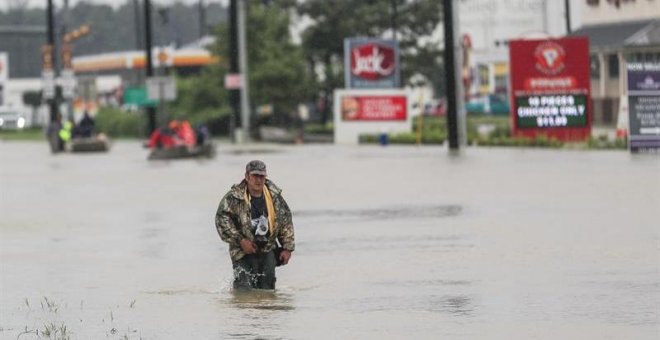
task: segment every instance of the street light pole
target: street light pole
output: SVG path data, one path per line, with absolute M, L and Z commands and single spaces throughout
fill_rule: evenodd
M 50 48 L 49 56 L 45 56 L 45 58 L 48 58 L 53 66 L 55 65 L 54 59 L 55 55 L 54 47 L 55 45 L 55 35 L 53 5 L 53 0 L 48 0 L 47 12 L 47 44 Z M 49 100 L 50 114 L 50 123 L 57 121 L 57 101 L 56 97 Z
M 569 0 L 565 0 L 565 4 L 566 20 L 566 33 L 568 36 L 571 32 L 571 28 L 570 7 Z
M 245 143 L 249 141 L 250 135 L 250 118 L 249 95 L 248 87 L 249 83 L 248 78 L 247 52 L 246 39 L 246 1 L 240 0 L 238 8 L 238 24 L 239 46 L 239 69 L 243 79 L 243 86 L 240 93 L 241 111 L 241 117 L 243 137 L 242 141 Z
M 457 48 L 460 49 L 455 38 L 455 28 L 458 27 L 456 18 L 457 18 L 453 4 L 453 0 L 443 0 L 444 32 L 444 63 L 446 75 L 447 99 L 447 116 L 448 142 L 450 151 L 458 151 L 460 146 L 464 141 L 465 127 L 463 115 L 463 106 L 462 85 L 457 74 L 460 68 L 457 68 L 456 62 Z
M 153 77 L 154 69 L 153 71 L 152 48 L 151 23 L 151 4 L 150 0 L 145 0 L 144 5 L 145 36 L 145 46 L 146 68 L 146 77 L 149 78 Z M 148 125 L 147 136 L 149 136 L 156 128 L 156 108 L 152 106 L 147 106 Z
M 233 75 L 238 75 L 239 71 L 239 57 L 238 34 L 238 9 L 237 0 L 230 0 L 229 45 L 229 62 L 230 66 L 229 73 Z M 236 128 L 237 126 L 241 126 L 240 121 L 241 117 L 240 104 L 240 88 L 233 88 L 229 90 L 230 103 L 232 110 L 232 114 L 230 118 L 230 135 L 233 142 L 237 143 Z

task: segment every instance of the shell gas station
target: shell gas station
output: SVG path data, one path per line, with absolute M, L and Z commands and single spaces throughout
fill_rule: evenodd
M 145 88 L 145 77 L 146 59 L 145 52 L 141 50 L 128 51 L 72 57 L 72 69 L 75 75 L 77 86 L 76 94 L 73 99 L 73 110 L 77 113 L 84 111 L 95 112 L 100 104 L 132 105 L 136 107 L 155 105 L 157 104 L 147 99 L 147 92 Z M 153 65 L 155 72 L 162 75 L 169 74 L 174 69 L 177 75 L 182 76 L 199 73 L 203 67 L 219 62 L 218 58 L 210 53 L 205 47 L 214 42 L 212 37 L 205 37 L 197 41 L 176 49 L 172 47 L 156 47 L 152 49 Z

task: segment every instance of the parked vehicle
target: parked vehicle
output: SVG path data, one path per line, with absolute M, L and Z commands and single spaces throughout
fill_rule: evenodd
M 445 116 L 446 114 L 447 108 L 446 101 L 443 97 L 443 99 L 435 99 L 425 105 L 424 110 L 424 115 L 427 116 Z
M 0 110 L 0 130 L 20 130 L 27 127 L 27 120 L 24 114 L 18 110 L 14 108 L 8 108 L 2 107 Z
M 508 115 L 510 111 L 510 105 L 508 100 L 505 96 L 493 94 L 476 97 L 466 103 L 465 108 L 468 113 L 479 114 L 506 115 Z

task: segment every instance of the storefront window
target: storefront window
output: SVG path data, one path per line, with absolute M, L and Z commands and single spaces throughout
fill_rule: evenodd
M 619 76 L 619 59 L 617 54 L 613 54 L 608 56 L 608 73 L 610 78 L 618 78 Z
M 593 54 L 590 58 L 590 68 L 591 78 L 594 79 L 599 79 L 600 77 L 600 61 L 598 56 Z

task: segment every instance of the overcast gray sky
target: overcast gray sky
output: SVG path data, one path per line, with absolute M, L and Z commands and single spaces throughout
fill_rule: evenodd
M 0 10 L 6 10 L 8 7 L 17 5 L 27 3 L 29 7 L 46 7 L 47 0 L 0 0 Z M 107 4 L 116 7 L 120 6 L 128 1 L 133 2 L 133 0 L 69 0 L 69 7 L 81 2 L 100 4 Z M 197 4 L 201 0 L 151 0 L 152 4 L 169 5 L 173 4 L 177 2 L 189 4 Z M 227 4 L 229 0 L 203 0 L 205 4 L 212 3 L 220 3 Z M 52 0 L 55 7 L 62 7 L 64 4 L 64 0 Z

